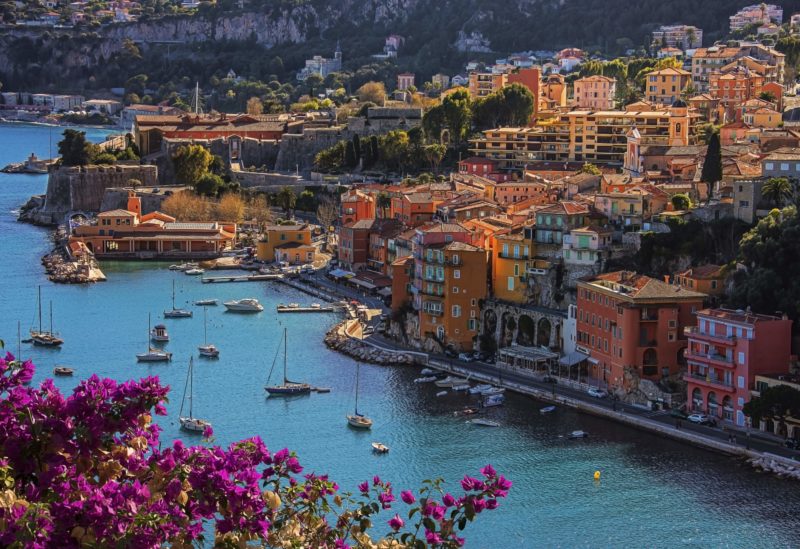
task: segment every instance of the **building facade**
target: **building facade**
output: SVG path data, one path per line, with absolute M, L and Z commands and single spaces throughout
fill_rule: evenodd
M 616 79 L 598 75 L 594 75 L 575 80 L 574 85 L 574 103 L 576 107 L 581 108 L 595 110 L 613 110 L 615 107 L 616 85 Z

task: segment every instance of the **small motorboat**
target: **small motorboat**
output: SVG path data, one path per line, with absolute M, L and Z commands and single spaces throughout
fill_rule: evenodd
M 331 388 L 329 387 L 315 387 L 313 390 L 318 393 L 329 393 L 331 392 Z
M 580 439 L 588 437 L 589 435 L 588 433 L 582 430 L 575 430 L 570 433 L 567 437 L 567 438 L 572 439 Z
M 469 389 L 469 393 L 473 395 L 481 394 L 485 391 L 492 389 L 492 386 L 489 384 L 479 384 Z
M 490 395 L 485 397 L 482 402 L 482 407 L 487 407 L 502 406 L 504 403 L 505 397 L 501 394 Z
M 193 269 L 188 269 L 184 271 L 184 274 L 194 276 L 201 275 L 205 273 L 205 270 L 200 268 L 191 268 Z
M 180 264 L 174 264 L 169 266 L 169 270 L 177 271 L 182 270 L 183 270 L 183 266 Z
M 438 397 L 441 397 L 447 395 L 448 393 L 448 391 L 444 390 L 445 391 L 440 391 L 436 393 L 437 398 Z
M 260 312 L 264 310 L 264 308 L 256 298 L 246 298 L 244 299 L 227 301 L 223 303 L 227 310 L 233 312 Z
M 72 376 L 74 373 L 74 369 L 69 367 L 63 366 L 56 366 L 53 370 L 54 375 L 59 376 Z
M 380 454 L 384 454 L 389 452 L 389 447 L 379 442 L 372 442 L 371 447 L 372 445 L 373 451 L 374 452 Z
M 286 306 L 289 308 L 295 309 L 300 307 L 299 303 L 290 303 Z
M 506 389 L 499 387 L 492 387 L 479 393 L 483 396 L 500 395 L 504 393 Z
M 319 303 L 312 303 L 310 306 L 310 308 L 315 309 L 319 309 L 321 308 L 321 304 Z
M 541 414 L 547 414 L 553 412 L 556 408 L 556 406 L 552 405 L 551 406 L 547 406 L 542 408 L 539 410 Z
M 484 426 L 489 427 L 499 427 L 502 425 L 495 421 L 483 418 L 475 418 L 467 421 L 466 423 L 474 425 Z
M 436 381 L 438 379 L 434 376 L 424 376 L 426 377 L 422 377 L 416 378 L 414 379 L 414 383 L 428 383 Z
M 150 339 L 154 342 L 168 342 L 170 339 L 165 325 L 161 324 L 156 324 L 150 332 Z
M 435 382 L 435 385 L 439 387 L 453 387 L 457 385 L 462 385 L 469 382 L 466 379 L 452 376 L 448 376 L 443 379 L 441 379 Z
M 425 368 L 421 370 L 420 374 L 424 376 L 431 376 L 437 374 L 437 371 L 430 368 Z
M 201 299 L 203 300 L 198 300 L 194 302 L 194 305 L 199 306 L 214 306 L 218 305 L 218 300 L 216 299 Z
M 463 383 L 461 384 L 453 385 L 452 388 L 455 391 L 467 391 L 470 389 L 470 385 L 467 383 Z
M 477 414 L 481 411 L 478 408 L 470 407 L 463 408 L 465 409 L 455 411 L 454 414 L 456 416 L 465 416 Z

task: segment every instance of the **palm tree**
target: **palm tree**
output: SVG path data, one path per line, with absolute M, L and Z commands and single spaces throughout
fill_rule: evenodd
M 762 187 L 762 196 L 777 207 L 783 206 L 786 202 L 792 198 L 793 194 L 793 187 L 787 178 L 783 177 L 774 177 L 767 180 Z
M 380 192 L 377 197 L 377 207 L 381 213 L 381 217 L 386 218 L 387 216 L 387 212 L 391 207 L 391 197 L 388 193 L 384 192 Z

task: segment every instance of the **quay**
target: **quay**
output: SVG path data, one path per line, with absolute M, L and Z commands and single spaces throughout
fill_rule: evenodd
M 283 278 L 284 274 L 251 274 L 253 275 L 231 276 L 226 276 L 204 277 L 200 278 L 202 283 L 219 283 L 242 282 L 264 281 L 279 280 Z
M 305 307 L 295 307 L 284 305 L 278 305 L 276 309 L 278 313 L 327 313 L 335 311 L 335 307 L 331 306 Z

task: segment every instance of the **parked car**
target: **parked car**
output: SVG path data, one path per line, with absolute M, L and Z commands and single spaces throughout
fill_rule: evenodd
M 449 348 L 445 348 L 444 353 L 447 357 L 454 358 L 456 358 L 458 356 L 456 352 L 452 349 L 448 347 Z
M 475 360 L 472 354 L 470 353 L 465 353 L 461 352 L 463 353 L 458 354 L 458 359 L 464 362 L 471 362 Z
M 363 332 L 362 330 L 363 335 L 368 335 L 373 334 L 375 330 L 373 326 L 372 325 L 368 325 L 364 327 Z
M 548 375 L 543 377 L 542 381 L 546 383 L 557 384 L 557 378 L 553 376 Z
M 602 389 L 595 388 L 591 388 L 586 392 L 591 396 L 597 398 L 604 398 L 608 397 L 608 392 Z
M 689 415 L 686 419 L 691 422 L 696 424 L 705 425 L 710 424 L 710 419 L 708 415 L 698 413 L 694 413 Z
M 689 417 L 688 416 L 685 412 L 678 408 L 677 408 L 670 410 L 670 416 L 673 417 L 680 419 L 686 419 Z

